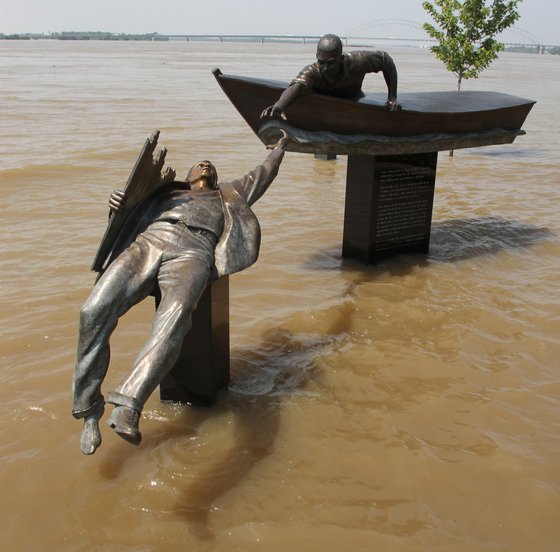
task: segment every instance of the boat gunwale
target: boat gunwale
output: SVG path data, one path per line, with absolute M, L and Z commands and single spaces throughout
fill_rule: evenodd
M 398 113 L 402 115 L 408 114 L 416 116 L 426 116 L 455 115 L 475 113 L 485 113 L 502 110 L 508 110 L 516 107 L 534 105 L 537 101 L 501 92 L 482 90 L 455 92 L 457 91 L 439 91 L 426 92 L 399 92 L 399 101 L 402 105 L 402 109 Z M 509 105 L 489 105 L 485 107 L 474 109 L 452 110 L 425 110 L 411 109 L 407 107 L 407 102 L 413 98 L 428 99 L 434 99 L 441 98 L 457 100 L 458 98 L 471 100 L 482 96 L 487 99 L 498 99 L 509 100 Z M 382 93 L 366 92 L 363 97 L 355 98 L 344 98 L 313 92 L 309 92 L 306 96 L 312 97 L 315 101 L 345 105 L 360 106 L 367 110 L 377 109 L 387 112 L 385 105 L 385 98 Z M 280 92 L 289 86 L 288 82 L 272 79 L 266 79 L 255 77 L 226 74 L 220 72 L 216 77 L 219 83 L 221 81 L 237 82 L 244 86 L 256 85 L 258 87 Z

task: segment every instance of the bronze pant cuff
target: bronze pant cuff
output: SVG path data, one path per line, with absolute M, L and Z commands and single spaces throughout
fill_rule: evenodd
M 102 415 L 104 409 L 105 401 L 102 395 L 99 399 L 97 399 L 93 405 L 85 409 L 79 410 L 73 410 L 72 414 L 74 418 L 79 419 L 87 417 L 96 414 Z
M 136 398 L 129 396 L 113 391 L 109 392 L 107 402 L 116 406 L 125 406 L 133 409 L 141 413 L 143 406 Z

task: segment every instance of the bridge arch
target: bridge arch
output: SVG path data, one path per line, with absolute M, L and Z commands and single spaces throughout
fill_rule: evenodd
M 379 20 L 368 21 L 350 29 L 346 33 L 346 37 L 357 37 L 362 35 L 360 33 L 368 32 L 373 29 L 381 27 L 400 26 L 411 28 L 422 31 L 425 34 L 422 24 L 416 21 L 405 19 L 383 19 Z
M 384 19 L 368 21 L 354 27 L 346 31 L 345 38 L 379 38 L 372 36 L 368 36 L 370 32 L 375 29 L 391 27 L 406 27 L 410 29 L 414 29 L 421 32 L 417 38 L 430 42 L 434 40 L 429 38 L 423 27 L 423 23 L 417 21 L 405 19 L 393 18 L 391 19 Z M 512 33 L 522 38 L 524 40 L 514 42 L 519 44 L 519 43 L 535 45 L 540 45 L 544 44 L 542 38 L 526 30 L 514 25 L 503 32 L 497 39 L 508 44 L 514 44 L 513 40 L 508 40 L 507 37 Z

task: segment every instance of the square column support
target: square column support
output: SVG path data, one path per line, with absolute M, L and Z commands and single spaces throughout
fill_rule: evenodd
M 193 315 L 192 328 L 185 338 L 180 356 L 172 371 L 164 378 L 160 385 L 160 400 L 165 401 L 211 405 L 218 390 L 227 386 L 229 382 L 230 361 L 229 326 L 229 278 L 225 276 L 215 281 L 207 287 Z
M 356 259 L 367 264 L 373 264 L 383 259 L 404 253 L 428 253 L 429 245 L 437 163 L 437 152 L 425 153 L 386 155 L 348 155 L 342 257 Z

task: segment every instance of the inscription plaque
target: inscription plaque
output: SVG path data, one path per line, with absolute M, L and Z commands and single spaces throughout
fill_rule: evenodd
M 366 155 L 348 156 L 347 183 L 344 225 L 343 256 L 354 258 L 370 264 L 401 253 L 428 253 L 437 163 L 437 152 L 423 154 L 387 155 L 370 156 Z

